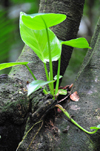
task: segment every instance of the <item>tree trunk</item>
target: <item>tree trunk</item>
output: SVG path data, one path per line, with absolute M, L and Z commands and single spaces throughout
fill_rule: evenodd
M 93 37 L 91 41 L 91 45 L 92 49 L 88 51 L 88 52 L 85 58 L 82 66 L 79 72 L 75 82 L 74 91 L 76 91 L 77 90 L 80 97 L 80 101 L 76 103 L 71 102 L 69 107 L 70 109 L 69 110 L 70 114 L 74 115 L 74 119 L 83 127 L 90 131 L 89 127 L 96 126 L 99 124 L 100 124 L 100 102 L 99 98 L 100 82 L 99 84 L 100 76 L 100 32 L 100 18 L 99 18 Z M 72 125 L 69 132 L 65 137 L 62 135 L 64 141 L 66 136 L 67 143 L 66 148 L 69 150 L 80 151 L 78 150 L 85 151 L 100 151 L 100 131 L 97 131 L 97 133 L 93 135 L 88 135 L 83 132 L 76 127 Z M 66 142 L 62 142 L 65 144 Z M 73 106 L 73 110 L 72 108 Z
M 13 67 L 8 77 L 0 76 L 0 133 L 1 137 L 0 142 L 0 151 L 15 151 L 19 142 L 21 141 L 23 134 L 25 135 L 29 128 L 34 125 L 34 127 L 26 136 L 26 137 L 22 143 L 18 148 L 18 151 L 24 151 L 28 148 L 33 136 L 35 136 L 34 140 L 31 145 L 29 150 L 45 151 L 54 150 L 52 151 L 59 150 L 66 150 L 66 144 L 63 144 L 67 135 L 62 133 L 63 128 L 66 127 L 67 120 L 63 119 L 55 118 L 55 108 L 51 109 L 53 108 L 57 101 L 51 99 L 51 96 L 44 96 L 41 89 L 39 90 L 33 94 L 32 94 L 31 98 L 27 98 L 26 84 L 28 80 L 30 82 L 33 80 L 31 76 L 26 67 L 22 66 Z M 84 0 L 80 1 L 78 0 L 74 2 L 73 0 L 58 0 L 60 1 L 52 0 L 46 1 L 41 0 L 40 7 L 40 12 L 44 12 L 63 13 L 67 15 L 67 20 L 62 23 L 56 27 L 51 28 L 55 33 L 59 39 L 64 40 L 75 38 L 77 33 L 82 14 L 83 10 Z M 38 58 L 31 49 L 27 46 L 25 46 L 20 56 L 17 61 L 34 61 L 30 65 L 30 67 L 37 79 L 41 79 L 45 80 L 45 75 L 42 62 Z M 65 71 L 72 53 L 72 47 L 63 46 L 62 55 L 61 75 L 63 75 Z M 49 129 L 49 125 L 44 124 L 50 122 L 50 118 L 54 123 L 54 127 Z M 53 67 L 54 65 L 54 76 L 57 71 L 57 62 L 54 62 Z M 37 123 L 41 118 L 44 119 L 43 122 Z M 45 109 L 44 107 L 45 104 Z

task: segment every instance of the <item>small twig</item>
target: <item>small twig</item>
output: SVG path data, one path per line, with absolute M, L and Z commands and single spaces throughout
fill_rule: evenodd
M 68 94 L 68 95 L 56 103 L 61 103 L 63 101 L 67 98 L 68 98 L 70 94 Z
M 18 149 L 26 137 L 28 133 L 32 130 L 34 126 L 41 122 L 43 123 L 43 120 L 39 120 L 41 121 L 36 122 L 26 133 L 22 140 L 19 144 L 16 150 L 17 151 L 18 151 Z
M 33 138 L 32 139 L 32 140 L 27 149 L 27 151 L 28 151 L 30 147 L 32 144 L 32 143 L 37 135 L 41 129 L 43 125 L 43 121 L 40 122 L 42 122 L 41 125 L 38 130 L 35 134 Z

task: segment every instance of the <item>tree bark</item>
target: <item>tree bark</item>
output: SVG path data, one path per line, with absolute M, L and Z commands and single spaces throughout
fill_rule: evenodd
M 100 76 L 100 67 L 99 69 L 100 61 L 100 18 L 99 18 L 94 34 L 91 41 L 91 45 L 89 45 L 93 48 L 90 50 L 88 50 L 88 52 L 85 58 L 82 66 L 77 76 L 73 92 L 77 90 L 80 97 L 80 101 L 76 103 L 71 102 L 69 108 L 70 108 L 69 112 L 74 115 L 74 119 L 82 126 L 88 130 L 90 131 L 89 127 L 94 126 L 98 126 L 96 125 L 100 124 L 100 103 L 99 96 L 100 82 L 99 84 Z M 74 150 L 79 151 L 77 150 L 88 151 L 100 151 L 100 131 L 97 131 L 97 133 L 93 135 L 88 135 L 83 132 L 79 130 L 74 126 L 75 127 L 72 126 L 67 136 L 66 136 L 68 141 L 66 146 L 68 149 L 69 150 Z M 76 110 L 71 110 L 72 106 L 76 107 Z
M 54 129 L 47 129 L 50 127 L 45 127 L 44 123 L 41 122 L 36 124 L 32 130 L 28 134 L 22 144 L 18 147 L 18 151 L 24 151 L 28 148 L 33 136 L 36 134 L 38 134 L 31 145 L 29 150 L 45 151 L 54 150 L 52 151 L 59 150 L 66 150 L 66 146 L 63 142 L 65 138 L 63 136 L 62 130 L 65 126 L 66 122 L 62 117 L 62 122 L 60 118 L 55 119 L 55 108 L 51 109 L 56 102 L 56 100 L 52 101 L 51 96 L 44 96 L 41 90 L 34 93 L 31 99 L 27 98 L 27 91 L 26 85 L 27 81 L 31 82 L 33 80 L 31 76 L 26 67 L 22 66 L 13 67 L 8 77 L 2 76 L 1 75 L 0 82 L 0 133 L 1 137 L 0 142 L 0 150 L 3 151 L 7 150 L 8 151 L 15 151 L 19 142 L 29 129 L 32 126 L 39 120 L 41 119 L 41 117 L 37 120 L 38 115 L 34 114 L 38 111 L 41 112 L 41 109 L 43 109 L 43 105 L 46 104 L 48 105 L 48 102 L 50 102 L 49 107 L 51 108 L 46 107 L 45 119 L 43 120 L 48 122 L 49 119 L 55 120 L 55 125 Z M 55 33 L 60 40 L 66 40 L 76 38 L 77 33 L 82 14 L 83 10 L 84 0 L 78 1 L 68 0 L 50 1 L 52 0 L 46 1 L 41 0 L 40 7 L 40 12 L 44 12 L 63 13 L 67 15 L 67 20 L 62 23 L 56 27 L 51 28 Z M 25 46 L 20 56 L 17 61 L 33 61 L 29 66 L 35 75 L 37 79 L 41 79 L 45 80 L 45 75 L 42 62 L 38 58 L 31 49 L 27 46 Z M 61 75 L 63 75 L 65 71 L 72 53 L 72 47 L 63 46 L 62 53 Z M 54 62 L 53 66 L 54 74 L 55 75 L 57 71 L 57 62 Z M 43 111 L 42 117 L 45 115 Z M 30 113 L 34 113 L 31 117 Z M 39 132 L 39 127 L 41 129 Z

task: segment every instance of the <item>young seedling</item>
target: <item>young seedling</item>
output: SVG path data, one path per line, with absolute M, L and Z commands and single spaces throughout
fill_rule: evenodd
M 56 36 L 49 28 L 58 24 L 62 22 L 66 19 L 66 15 L 62 14 L 48 13 L 40 13 L 28 15 L 23 12 L 21 12 L 20 15 L 20 31 L 21 37 L 24 43 L 30 47 L 36 54 L 43 63 L 47 80 L 48 81 L 38 80 L 37 79 L 31 70 L 28 65 L 29 62 L 22 62 L 8 63 L 0 64 L 0 70 L 17 65 L 25 65 L 31 74 L 34 79 L 28 86 L 28 95 L 29 95 L 43 86 L 47 84 L 49 85 L 50 92 L 45 90 L 45 88 L 43 92 L 46 94 L 51 93 L 51 94 L 53 97 L 54 100 L 57 94 L 61 94 L 66 95 L 68 91 L 64 90 L 58 90 L 59 86 L 59 79 L 63 77 L 60 74 L 61 53 L 63 44 L 66 45 L 73 47 L 80 48 L 90 48 L 88 43 L 86 39 L 84 38 L 79 38 L 66 41 L 62 41 L 57 38 Z M 95 131 L 93 132 L 89 132 L 84 129 L 80 126 L 72 119 L 70 117 L 67 111 L 60 106 L 61 105 L 56 105 L 56 107 L 59 107 L 70 120 L 77 126 L 85 132 L 91 134 L 95 133 L 99 128 L 100 130 L 100 125 L 99 125 L 96 127 L 91 127 L 91 129 L 95 129 Z M 57 74 L 53 79 L 53 69 L 52 62 L 54 61 L 58 61 L 58 67 Z M 48 72 L 46 64 L 48 61 L 49 63 L 49 74 Z M 54 83 L 56 79 L 56 86 L 54 90 Z
M 91 132 L 89 131 L 88 131 L 81 126 L 75 121 L 71 118 L 68 112 L 59 104 L 55 105 L 55 107 L 57 107 L 69 118 L 72 123 L 73 123 L 82 130 L 86 133 L 91 134 L 93 134 L 97 132 L 98 129 L 99 131 L 100 127 L 100 124 L 96 126 L 92 127 L 90 127 L 90 129 L 94 129 L 95 130 Z
M 55 97 L 58 92 L 59 83 L 60 73 L 61 52 L 62 48 L 62 44 L 63 44 L 74 47 L 81 48 L 90 48 L 88 43 L 85 38 L 79 38 L 67 41 L 60 41 L 56 36 L 49 28 L 60 23 L 66 19 L 66 15 L 62 14 L 46 13 L 48 14 L 40 13 L 36 14 L 28 15 L 22 12 L 20 14 L 20 32 L 22 40 L 30 47 L 32 48 L 32 49 L 37 55 L 41 60 L 43 62 L 46 75 L 47 81 L 53 81 L 52 83 L 49 83 L 49 86 L 50 92 L 53 96 L 54 99 Z M 58 60 L 58 69 L 56 79 L 57 80 L 55 90 L 54 89 L 53 73 L 53 69 L 52 62 Z M 46 65 L 47 62 L 49 62 L 50 75 L 49 73 L 48 73 Z M 62 92 L 63 94 L 63 91 Z

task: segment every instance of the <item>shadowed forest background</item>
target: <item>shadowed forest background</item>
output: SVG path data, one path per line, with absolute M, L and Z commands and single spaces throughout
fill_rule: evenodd
M 39 4 L 39 0 L 19 0 L 21 1 L 15 0 L 0 0 L 0 63 L 8 62 L 12 62 L 16 61 L 21 52 L 22 48 L 23 48 L 24 44 L 21 39 L 19 29 L 19 19 L 20 11 L 22 11 L 29 14 L 37 13 L 38 12 Z M 94 31 L 95 25 L 97 22 L 98 18 L 100 14 L 99 9 L 100 11 L 100 1 L 98 0 L 93 0 L 91 4 L 91 0 L 86 0 L 83 14 L 83 18 L 82 18 L 78 34 L 78 37 L 84 37 L 90 42 L 92 36 Z M 83 61 L 85 55 L 87 51 L 87 49 L 74 49 L 69 65 L 65 73 L 62 83 L 62 85 L 66 85 L 63 83 L 69 84 L 74 82 L 76 75 Z M 8 69 L 0 71 L 0 74 L 8 74 L 10 70 L 11 69 Z

